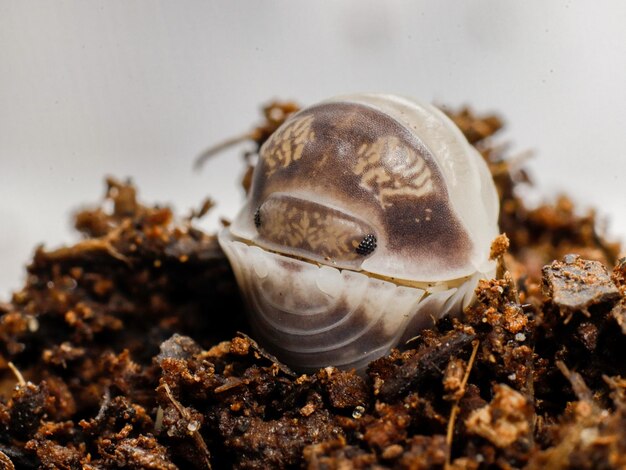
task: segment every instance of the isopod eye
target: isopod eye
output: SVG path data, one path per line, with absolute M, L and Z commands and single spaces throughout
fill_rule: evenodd
M 364 256 L 371 254 L 375 250 L 377 245 L 377 241 L 376 237 L 372 234 L 367 234 L 363 239 L 356 248 L 357 254 Z
M 257 208 L 257 209 L 254 214 L 254 223 L 257 229 L 260 227 L 261 223 L 261 219 L 260 208 Z

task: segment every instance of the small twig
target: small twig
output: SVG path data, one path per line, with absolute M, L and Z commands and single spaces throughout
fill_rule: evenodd
M 15 376 L 20 387 L 24 387 L 26 384 L 26 382 L 22 374 L 12 362 L 8 362 L 8 366 Z
M 205 163 L 208 160 L 215 155 L 225 150 L 230 147 L 247 141 L 254 140 L 254 134 L 250 133 L 245 134 L 227 139 L 220 143 L 207 149 L 198 156 L 194 162 L 193 167 L 195 171 L 199 171 Z
M 449 420 L 448 422 L 446 438 L 447 448 L 445 468 L 446 470 L 450 468 L 451 453 L 454 429 L 457 415 L 460 410 L 459 404 L 465 393 L 467 383 L 477 354 L 479 343 L 479 339 L 472 342 L 473 348 L 471 355 L 466 368 L 464 376 L 461 383 L 459 395 L 452 407 Z
M 583 377 L 579 373 L 570 371 L 569 369 L 563 361 L 558 360 L 555 364 L 564 376 L 570 383 L 575 394 L 579 401 L 587 402 L 595 406 L 596 404 L 594 400 L 592 391 L 588 387 L 584 381 Z
M 47 259 L 54 260 L 59 259 L 68 258 L 82 251 L 87 252 L 94 252 L 103 251 L 107 253 L 112 257 L 129 265 L 131 265 L 130 259 L 123 255 L 110 243 L 131 225 L 131 219 L 126 219 L 120 225 L 101 238 L 90 239 L 81 241 L 70 247 L 62 247 L 52 251 L 48 251 L 44 253 Z
M 386 378 L 384 382 L 380 388 L 379 395 L 382 399 L 389 400 L 399 396 L 410 388 L 418 384 L 434 372 L 441 373 L 442 367 L 450 357 L 458 354 L 475 339 L 475 335 L 462 331 L 452 330 L 441 337 L 438 345 L 425 347 L 418 350 L 417 354 L 411 357 L 403 364 L 398 367 L 392 376 Z
M 274 356 L 268 352 L 263 349 L 256 341 L 249 336 L 242 332 L 238 331 L 237 334 L 243 337 L 249 341 L 253 349 L 262 357 L 277 365 L 278 369 L 287 375 L 294 377 L 298 375 L 293 371 L 286 365 L 282 363 Z
M 206 468 L 210 470 L 212 469 L 210 461 L 211 454 L 206 444 L 199 431 L 200 427 L 199 424 L 196 429 L 187 428 L 192 436 L 198 447 L 203 454 L 205 462 Z M 165 383 L 161 385 L 165 391 L 169 400 L 179 413 L 184 420 L 191 421 L 192 417 L 185 407 L 176 400 L 172 393 L 168 385 Z
M 98 412 L 95 418 L 95 422 L 99 422 L 104 419 L 105 414 L 109 407 L 111 403 L 111 396 L 109 387 L 106 387 L 104 393 L 102 400 L 102 403 Z
M 611 439 L 615 437 L 601 430 L 600 424 L 603 420 L 603 409 L 594 399 L 592 391 L 587 387 L 582 376 L 578 373 L 570 370 L 562 360 L 555 361 L 556 366 L 570 383 L 579 401 L 585 403 L 585 412 L 575 412 L 575 420 L 560 428 L 558 442 L 552 447 L 541 452 L 539 459 L 535 458 L 530 461 L 526 468 L 535 470 L 547 468 L 552 469 L 559 469 L 570 468 L 570 456 L 577 449 L 583 452 L 592 450 L 595 443 L 607 438 Z M 597 433 L 597 437 L 592 439 L 588 437 Z
M 198 209 L 192 209 L 187 217 L 185 217 L 185 220 L 190 223 L 195 219 L 199 219 L 203 217 L 215 206 L 215 202 L 210 198 L 205 198 L 201 205 Z
M 154 428 L 155 433 L 159 434 L 162 428 L 164 413 L 163 409 L 160 405 L 157 409 L 156 414 Z

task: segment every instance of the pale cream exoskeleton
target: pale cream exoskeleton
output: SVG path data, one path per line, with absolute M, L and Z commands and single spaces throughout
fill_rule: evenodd
M 490 243 L 498 234 L 498 197 L 486 163 L 447 116 L 435 107 L 389 94 L 357 94 L 329 99 L 292 115 L 262 146 L 247 201 L 233 223 L 219 233 L 219 241 L 229 259 L 246 300 L 254 338 L 285 363 L 302 372 L 326 366 L 361 369 L 446 314 L 457 314 L 472 301 L 478 279 L 492 277 L 496 264 L 489 260 Z

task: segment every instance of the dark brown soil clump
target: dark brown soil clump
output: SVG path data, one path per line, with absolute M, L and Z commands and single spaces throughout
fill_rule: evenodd
M 528 182 L 528 175 L 491 140 L 502 124 L 499 118 L 462 111 L 449 114 L 488 161 L 501 197 L 501 236 L 494 243 L 491 255 L 499 261 L 498 279 L 480 282 L 477 302 L 459 319 L 444 319 L 400 350 L 371 364 L 365 377 L 330 367 L 311 375 L 299 375 L 278 363 L 248 336 L 243 306 L 231 270 L 214 236 L 194 229 L 194 220 L 211 208 L 209 200 L 185 219 L 176 219 L 168 208 L 140 204 L 132 184 L 109 179 L 102 207 L 77 213 L 75 225 L 85 238 L 74 246 L 48 251 L 40 248 L 28 268 L 27 284 L 0 308 L 0 468 L 98 469 L 255 468 L 457 468 L 623 468 L 626 464 L 626 327 L 626 260 L 618 261 L 619 245 L 607 242 L 596 230 L 594 213 L 579 215 L 567 197 L 531 210 L 514 194 L 516 185 Z M 260 146 L 297 105 L 275 103 L 265 109 L 266 123 L 247 136 Z

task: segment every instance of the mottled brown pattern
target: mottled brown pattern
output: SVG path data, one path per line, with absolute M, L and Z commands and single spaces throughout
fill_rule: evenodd
M 391 117 L 368 106 L 352 103 L 321 103 L 297 114 L 287 122 L 287 129 L 302 128 L 302 123 L 307 122 L 306 133 L 314 138 L 290 143 L 281 143 L 286 133 L 275 134 L 262 148 L 259 169 L 255 174 L 251 195 L 251 202 L 256 211 L 273 193 L 289 194 L 349 213 L 375 227 L 379 245 L 387 247 L 399 257 L 411 259 L 436 269 L 440 266 L 453 267 L 465 265 L 471 250 L 471 242 L 450 205 L 444 179 L 432 154 L 409 130 Z M 284 147 L 298 147 L 298 159 L 292 158 L 289 165 L 277 165 L 276 151 Z
M 265 173 L 267 177 L 271 176 L 279 167 L 286 168 L 292 163 L 297 161 L 301 158 L 304 147 L 306 143 L 313 140 L 315 136 L 311 130 L 312 116 L 300 116 L 292 119 L 278 130 L 270 139 L 266 147 L 264 158 L 266 169 Z
M 301 199 L 282 195 L 273 195 L 259 209 L 259 222 L 258 231 L 263 242 L 270 247 L 282 248 L 283 251 L 299 254 L 306 253 L 319 259 L 329 259 L 348 261 L 365 257 L 357 253 L 356 249 L 365 236 L 371 233 L 373 229 L 363 222 L 340 211 Z
M 363 188 L 375 194 L 376 198 L 383 208 L 392 206 L 394 198 L 404 196 L 419 198 L 434 191 L 433 183 L 430 170 L 425 161 L 415 150 L 394 136 L 382 136 L 370 145 L 365 143 L 358 149 L 358 159 L 352 170 L 361 178 L 359 185 Z M 380 161 L 387 154 L 396 154 L 395 165 L 386 165 Z

